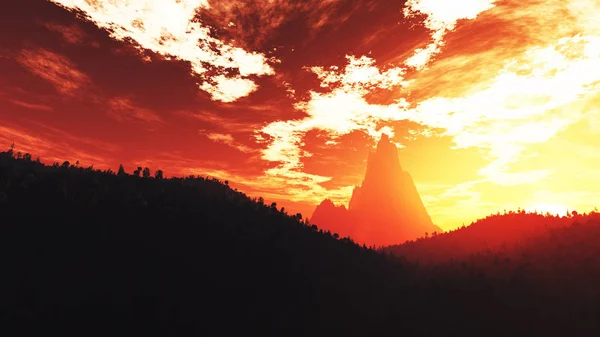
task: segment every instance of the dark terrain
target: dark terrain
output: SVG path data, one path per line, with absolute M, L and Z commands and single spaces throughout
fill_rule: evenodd
M 138 171 L 137 175 L 76 167 L 68 163 L 49 166 L 9 151 L 0 154 L 0 324 L 4 336 L 52 335 L 103 336 L 455 336 L 597 336 L 600 304 L 600 213 L 592 213 L 561 218 L 516 212 L 495 215 L 459 230 L 376 251 L 310 225 L 306 220 L 231 189 L 227 182 L 199 177 L 163 179 L 159 173 L 155 178 Z

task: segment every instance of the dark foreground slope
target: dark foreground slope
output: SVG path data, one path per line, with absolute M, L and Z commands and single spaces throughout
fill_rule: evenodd
M 167 179 L 142 178 L 70 167 L 49 167 L 27 160 L 17 160 L 5 153 L 0 155 L 0 324 L 4 335 L 48 335 L 106 336 L 111 335 L 206 336 L 532 336 L 594 335 L 599 296 L 593 294 L 584 301 L 566 296 L 553 297 L 538 291 L 538 285 L 519 273 L 502 278 L 487 276 L 487 267 L 470 264 L 442 265 L 438 268 L 424 267 L 376 253 L 345 239 L 338 239 L 278 210 L 230 189 L 224 182 L 199 178 Z M 579 282 L 600 281 L 595 273 L 581 278 Z

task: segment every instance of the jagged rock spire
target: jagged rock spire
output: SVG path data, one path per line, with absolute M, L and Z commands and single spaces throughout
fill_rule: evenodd
M 370 153 L 367 162 L 366 174 L 361 186 L 357 186 L 354 190 L 347 211 L 336 208 L 334 216 L 329 204 L 317 207 L 311 219 L 315 224 L 320 225 L 326 229 L 330 226 L 347 232 L 338 234 L 345 236 L 349 235 L 359 242 L 378 245 L 387 245 L 399 243 L 422 236 L 425 232 L 442 231 L 433 224 L 420 197 L 412 178 L 408 172 L 402 170 L 399 159 L 396 145 L 392 143 L 388 135 L 383 134 L 377 145 L 376 150 Z

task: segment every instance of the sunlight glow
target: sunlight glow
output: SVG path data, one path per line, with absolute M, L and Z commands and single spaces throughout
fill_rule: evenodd
M 531 213 L 545 214 L 549 213 L 549 214 L 562 217 L 566 216 L 574 210 L 569 207 L 559 204 L 538 204 L 526 209 L 526 212 Z

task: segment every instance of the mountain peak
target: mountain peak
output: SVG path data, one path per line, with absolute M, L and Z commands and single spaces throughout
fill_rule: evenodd
M 395 144 L 391 142 L 390 137 L 386 134 L 382 134 L 375 151 L 370 151 L 367 161 L 367 165 L 365 177 L 362 186 L 368 189 L 372 188 L 377 189 L 387 189 L 386 187 L 401 177 L 403 171 L 398 156 L 398 150 Z
M 382 134 L 375 151 L 369 153 L 365 175 L 362 185 L 355 187 L 350 200 L 348 209 L 337 207 L 329 200 L 325 200 L 317 207 L 311 219 L 318 225 L 322 225 L 341 234 L 350 236 L 359 242 L 365 242 L 370 244 L 385 245 L 400 243 L 408 239 L 414 239 L 421 236 L 426 232 L 442 231 L 433 224 L 426 210 L 410 174 L 402 169 L 398 154 L 398 149 L 387 134 Z
M 344 209 L 345 211 L 346 207 L 343 205 L 336 206 L 331 199 L 325 199 L 317 206 L 326 209 L 338 209 L 336 208 Z
M 377 145 L 376 153 L 377 152 L 391 152 L 392 147 L 394 151 L 397 151 L 397 148 L 395 144 L 391 142 L 390 136 L 384 133 L 381 137 Z

